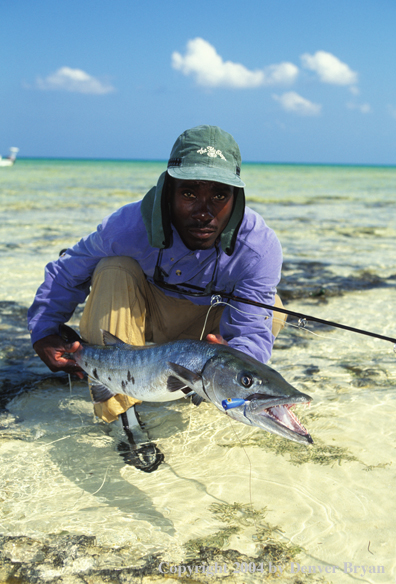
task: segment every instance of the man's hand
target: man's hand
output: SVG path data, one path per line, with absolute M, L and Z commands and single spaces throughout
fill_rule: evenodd
M 68 343 L 64 342 L 60 336 L 56 335 L 49 335 L 34 343 L 33 347 L 40 358 L 52 372 L 64 371 L 67 373 L 73 373 L 82 379 L 83 375 L 82 370 L 74 360 L 64 357 L 64 353 L 73 353 L 77 351 L 80 346 L 79 342 Z
M 219 334 L 208 334 L 206 337 L 206 341 L 210 343 L 217 344 L 228 345 L 228 342 Z

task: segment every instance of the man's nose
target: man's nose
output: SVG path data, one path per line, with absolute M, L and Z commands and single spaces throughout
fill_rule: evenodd
M 192 215 L 193 218 L 198 220 L 205 221 L 211 220 L 214 216 L 214 215 L 210 206 L 206 201 L 200 201 L 198 200 L 196 205 L 195 205 L 193 210 Z

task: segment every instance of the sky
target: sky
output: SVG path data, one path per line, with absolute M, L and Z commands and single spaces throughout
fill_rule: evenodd
M 177 136 L 187 128 L 202 124 L 218 125 L 232 134 L 239 144 L 244 161 L 263 162 L 396 165 L 396 2 L 391 0 L 202 0 L 195 2 L 172 0 L 115 0 L 111 2 L 99 0 L 0 0 L 1 11 L 0 22 L 0 152 L 4 157 L 11 146 L 19 147 L 21 157 L 52 157 L 166 160 Z

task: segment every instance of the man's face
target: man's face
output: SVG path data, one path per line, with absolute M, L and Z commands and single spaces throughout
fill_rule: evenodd
M 234 198 L 234 187 L 221 183 L 209 181 L 196 181 L 172 179 L 170 183 L 169 195 L 170 199 L 172 221 L 186 247 L 192 250 L 211 248 L 226 226 L 232 213 Z

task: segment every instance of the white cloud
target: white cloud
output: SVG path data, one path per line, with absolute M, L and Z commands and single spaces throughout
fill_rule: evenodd
M 356 96 L 360 94 L 360 91 L 358 87 L 354 86 L 350 86 L 349 89 L 349 90 L 352 94 Z
M 396 119 L 396 107 L 391 105 L 389 105 L 388 108 L 388 110 L 391 116 L 395 119 Z
M 299 69 L 293 64 L 288 62 L 272 65 L 263 69 L 251 71 L 241 64 L 223 60 L 214 47 L 208 42 L 198 37 L 187 42 L 187 51 L 184 56 L 177 52 L 172 53 L 172 67 L 186 75 L 193 75 L 199 85 L 211 87 L 251 88 L 262 86 L 293 83 L 298 75 Z
M 321 81 L 325 83 L 341 85 L 353 85 L 357 83 L 358 79 L 357 73 L 351 70 L 347 64 L 342 62 L 336 57 L 330 53 L 323 51 L 318 51 L 313 55 L 306 53 L 301 56 L 303 66 L 314 71 L 318 74 Z
M 312 116 L 319 115 L 321 111 L 322 106 L 320 104 L 316 104 L 304 98 L 295 92 L 291 91 L 279 96 L 274 94 L 272 98 L 279 102 L 282 107 L 285 111 L 292 112 L 305 116 Z
M 114 91 L 114 89 L 111 85 L 103 83 L 94 77 L 80 69 L 74 69 L 67 67 L 62 67 L 42 80 L 40 77 L 36 79 L 36 88 L 43 90 L 54 90 L 65 91 L 89 94 L 105 94 Z
M 370 104 L 367 103 L 359 104 L 351 102 L 346 103 L 347 107 L 347 108 L 353 110 L 357 110 L 364 114 L 371 113 L 371 108 Z
M 370 113 L 372 111 L 371 108 L 370 104 L 366 103 L 365 104 L 361 104 L 359 108 L 362 114 L 363 113 Z

